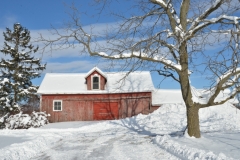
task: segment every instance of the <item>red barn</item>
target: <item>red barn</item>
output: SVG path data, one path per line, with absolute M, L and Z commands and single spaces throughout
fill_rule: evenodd
M 132 72 L 127 75 L 127 72 L 110 72 L 104 73 L 99 68 L 95 67 L 87 73 L 80 74 L 76 73 L 47 73 L 44 78 L 39 88 L 38 93 L 41 95 L 40 110 L 45 111 L 51 115 L 49 119 L 50 122 L 75 121 L 107 120 L 112 119 L 117 119 L 134 116 L 140 113 L 147 114 L 153 111 L 160 106 L 152 106 L 152 93 L 154 89 L 150 73 L 145 71 L 139 72 Z

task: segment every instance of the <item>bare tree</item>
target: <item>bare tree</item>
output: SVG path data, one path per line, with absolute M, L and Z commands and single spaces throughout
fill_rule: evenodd
M 187 111 L 187 120 L 188 134 L 197 138 L 200 137 L 199 117 L 198 113 L 200 108 L 223 104 L 234 97 L 240 91 L 239 82 L 240 71 L 239 64 L 240 60 L 239 55 L 240 16 L 236 16 L 240 13 L 240 5 L 239 0 L 205 0 L 201 1 L 195 0 L 139 0 L 134 2 L 124 1 L 118 1 L 118 3 L 126 3 L 126 6 L 132 5 L 128 12 L 120 13 L 111 13 L 121 19 L 112 28 L 108 28 L 103 34 L 98 35 L 91 32 L 86 31 L 84 24 L 81 23 L 79 18 L 81 14 L 76 7 L 72 7 L 71 21 L 67 24 L 63 30 L 54 29 L 55 39 L 49 39 L 41 36 L 41 40 L 45 43 L 45 49 L 48 47 L 52 48 L 75 47 L 77 44 L 82 46 L 82 53 L 88 53 L 92 56 L 99 56 L 107 59 L 124 61 L 126 66 L 132 71 L 143 67 L 150 66 L 161 75 L 172 78 L 180 84 L 183 98 Z M 197 93 L 191 85 L 190 80 L 192 71 L 207 74 L 206 78 L 210 80 L 208 91 L 204 93 Z M 103 7 L 99 10 L 102 14 L 109 4 L 109 6 L 116 1 L 108 0 L 99 0 L 95 1 Z M 223 98 L 219 100 L 217 96 L 228 88 L 231 91 Z

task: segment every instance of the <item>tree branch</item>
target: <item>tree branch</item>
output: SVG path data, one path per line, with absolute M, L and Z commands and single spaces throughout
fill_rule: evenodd
M 170 77 L 174 79 L 176 81 L 180 83 L 180 80 L 174 76 L 174 74 L 168 71 L 158 70 L 151 70 L 154 71 L 158 72 L 158 74 L 166 77 Z

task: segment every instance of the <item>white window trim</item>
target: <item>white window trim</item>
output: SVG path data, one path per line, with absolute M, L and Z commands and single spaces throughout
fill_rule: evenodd
M 100 90 L 101 84 L 100 86 L 101 82 L 101 78 L 100 75 L 96 74 L 95 74 L 91 76 L 91 89 L 94 90 Z M 99 85 L 98 89 L 93 89 L 93 77 L 98 77 L 99 79 Z
M 42 95 L 40 95 L 40 112 L 42 112 Z
M 63 107 L 63 105 L 62 100 L 53 100 L 53 111 L 62 111 Z M 54 107 L 54 103 L 56 102 L 61 102 L 61 110 L 55 110 Z

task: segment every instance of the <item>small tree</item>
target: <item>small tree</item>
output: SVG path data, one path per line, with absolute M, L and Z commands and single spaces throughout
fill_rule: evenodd
M 4 109 L 5 113 L 11 113 L 19 111 L 19 107 L 18 104 L 29 97 L 33 94 L 36 94 L 38 87 L 33 85 L 31 81 L 33 79 L 40 76 L 40 72 L 45 69 L 46 65 L 47 64 L 41 65 L 41 62 L 39 58 L 34 58 L 31 54 L 38 52 L 38 47 L 34 48 L 34 47 L 30 42 L 31 37 L 30 36 L 30 31 L 23 27 L 19 23 L 13 24 L 13 31 L 6 27 L 6 32 L 3 32 L 4 38 L 5 40 L 4 44 L 3 49 L 0 50 L 4 55 L 5 53 L 5 58 L 2 58 L 0 64 L 1 79 L 0 88 L 0 104 Z
M 39 112 L 40 110 L 39 105 L 40 107 L 40 99 L 39 95 L 32 95 L 30 96 L 29 96 L 27 100 L 22 103 L 21 106 L 23 113 L 31 114 L 34 110 L 35 111 Z
M 47 48 L 50 45 L 51 49 L 55 46 L 60 47 L 74 47 L 77 45 L 82 45 L 82 53 L 88 53 L 92 56 L 97 56 L 113 60 L 125 61 L 125 66 L 130 66 L 131 71 L 148 66 L 156 66 L 153 69 L 161 75 L 172 78 L 179 83 L 182 92 L 182 96 L 186 106 L 188 134 L 195 137 L 200 138 L 199 116 L 198 113 L 201 108 L 222 104 L 235 97 L 240 91 L 239 79 L 240 77 L 240 56 L 239 52 L 240 46 L 240 19 L 239 15 L 240 9 L 240 5 L 239 0 L 204 0 L 200 1 L 192 0 L 157 0 L 121 1 L 99 0 L 94 3 L 103 4 L 100 12 L 102 13 L 108 9 L 111 11 L 111 3 L 123 3 L 128 9 L 119 13 L 115 13 L 114 9 L 110 15 L 116 15 L 120 19 L 112 29 L 108 27 L 106 30 L 99 35 L 87 32 L 81 22 L 79 17 L 82 16 L 76 7 L 72 7 L 71 21 L 67 24 L 65 30 L 55 30 L 54 34 L 60 36 L 55 39 L 46 39 L 41 36 L 41 40 L 45 42 Z M 203 75 L 211 75 L 206 77 L 210 80 L 209 87 L 206 92 L 199 92 L 192 87 L 190 81 L 192 71 L 199 72 Z M 231 91 L 221 99 L 217 99 L 218 95 L 228 89 Z

